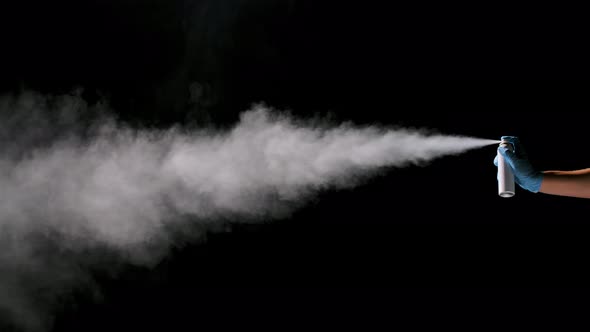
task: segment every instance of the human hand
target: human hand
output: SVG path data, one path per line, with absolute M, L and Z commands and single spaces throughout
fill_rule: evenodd
M 523 146 L 518 137 L 510 136 L 502 136 L 501 140 L 511 144 L 513 148 L 512 150 L 504 146 L 500 146 L 498 149 L 499 152 L 504 158 L 513 171 L 515 178 L 515 182 L 522 188 L 535 193 L 539 192 L 543 178 L 543 173 L 535 169 L 530 162 Z M 498 167 L 498 156 L 494 160 L 494 164 Z

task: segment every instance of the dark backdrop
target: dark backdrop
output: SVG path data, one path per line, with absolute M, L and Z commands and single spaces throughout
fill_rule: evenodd
M 542 6 L 441 4 L 385 5 L 365 0 L 344 5 L 339 1 L 183 1 L 20 1 L 14 5 L 3 4 L 1 67 L 3 93 L 32 89 L 46 93 L 67 93 L 79 87 L 89 101 L 108 98 L 121 119 L 134 125 L 166 127 L 174 123 L 207 123 L 228 127 L 253 103 L 261 101 L 303 117 L 320 113 L 362 124 L 390 124 L 434 129 L 440 132 L 490 138 L 509 135 L 521 136 L 535 165 L 541 169 L 572 169 L 589 167 L 590 158 L 585 149 L 587 123 L 583 115 L 588 108 L 588 82 L 570 80 L 587 78 L 582 21 L 571 12 Z M 303 329 L 320 317 L 324 328 L 347 325 L 350 317 L 358 317 L 364 329 L 381 320 L 395 325 L 395 317 L 425 306 L 438 310 L 447 307 L 459 295 L 449 288 L 479 288 L 479 292 L 462 292 L 463 310 L 481 298 L 516 307 L 503 296 L 519 294 L 528 299 L 545 299 L 547 288 L 586 287 L 589 225 L 587 215 L 590 205 L 586 200 L 536 195 L 520 190 L 513 199 L 497 198 L 493 147 L 435 161 L 429 166 L 392 170 L 353 190 L 323 193 L 310 205 L 289 218 L 256 225 L 236 225 L 231 233 L 210 233 L 207 242 L 176 249 L 155 269 L 125 268 L 116 276 L 96 274 L 104 299 L 95 303 L 81 294 L 59 312 L 55 331 L 127 330 L 134 327 L 182 330 L 181 326 L 217 325 L 224 322 L 267 324 L 279 331 L 299 323 Z

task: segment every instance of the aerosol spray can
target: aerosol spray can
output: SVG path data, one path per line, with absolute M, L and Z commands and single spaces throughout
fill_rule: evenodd
M 499 196 L 505 198 L 509 198 L 515 196 L 515 186 L 514 175 L 512 169 L 498 150 L 498 184 Z M 511 151 L 515 150 L 514 149 L 511 143 L 507 141 L 501 141 L 500 147 L 505 147 Z

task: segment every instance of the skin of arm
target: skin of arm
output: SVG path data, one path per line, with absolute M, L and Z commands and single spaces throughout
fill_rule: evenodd
M 540 192 L 547 194 L 583 198 L 590 198 L 590 168 L 572 171 L 543 171 L 543 179 L 541 185 Z

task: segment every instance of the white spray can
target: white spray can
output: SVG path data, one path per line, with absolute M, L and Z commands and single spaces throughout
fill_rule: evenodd
M 515 186 L 514 175 L 512 169 L 498 150 L 498 188 L 499 196 L 505 198 L 509 198 L 515 196 Z M 513 147 L 511 143 L 507 141 L 501 141 L 500 147 L 505 147 L 512 151 L 513 151 Z

